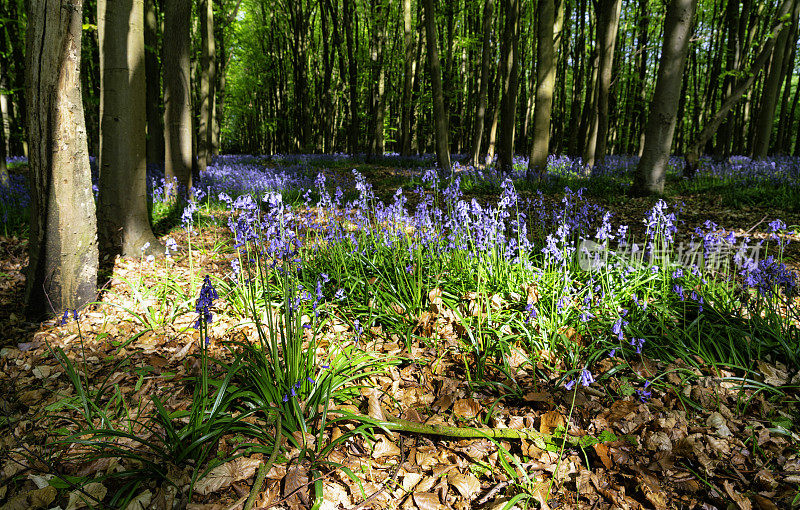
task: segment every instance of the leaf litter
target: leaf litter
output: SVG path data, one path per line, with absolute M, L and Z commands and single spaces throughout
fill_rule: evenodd
M 373 380 L 354 409 L 380 421 L 391 415 L 428 425 L 529 429 L 595 437 L 611 436 L 580 448 L 556 448 L 526 440 L 463 439 L 385 431 L 368 440 L 357 435 L 333 449 L 326 460 L 357 475 L 354 479 L 340 468 L 312 472 L 288 450 L 287 460 L 271 467 L 255 507 L 309 508 L 315 480 L 324 484 L 323 508 L 404 508 L 504 508 L 522 493 L 543 508 L 737 508 L 741 510 L 797 507 L 800 490 L 800 439 L 796 431 L 798 372 L 778 362 L 759 361 L 756 377 L 764 386 L 736 387 L 714 366 L 685 367 L 679 359 L 671 363 L 645 359 L 637 369 L 647 374 L 693 370 L 690 382 L 669 378 L 672 387 L 644 403 L 620 390 L 625 386 L 612 377 L 603 392 L 580 388 L 570 391 L 532 374 L 561 363 L 544 350 L 534 362 L 521 359 L 511 364 L 518 371 L 512 393 L 504 394 L 465 383 L 462 357 L 457 348 L 464 334 L 454 312 L 441 299 L 441 289 L 429 289 L 430 309 L 416 318 L 413 341 L 402 347 L 396 339 L 381 337 L 381 348 L 408 356 L 408 362 Z M 71 431 L 70 416 L 76 416 L 74 388 L 52 352 L 63 348 L 93 390 L 103 383 L 117 387 L 127 404 L 144 405 L 127 416 L 132 430 L 145 439 L 152 431 L 136 429 L 138 415 L 147 413 L 148 394 L 161 394 L 166 407 L 173 412 L 189 408 L 192 395 L 181 390 L 183 381 L 197 372 L 198 338 L 191 309 L 160 310 L 158 300 L 141 297 L 127 279 L 145 287 L 157 286 L 165 271 L 186 286 L 190 275 L 186 257 L 152 262 L 118 259 L 100 303 L 81 313 L 80 323 L 29 325 L 16 312 L 3 314 L 3 346 L 0 352 L 0 460 L 0 509 L 62 507 L 74 510 L 103 499 L 109 489 L 101 482 L 79 483 L 125 467 L 112 457 L 75 462 L 75 453 L 52 448 L 56 426 Z M 169 473 L 170 484 L 142 487 L 126 508 L 191 508 L 204 510 L 234 508 L 248 493 L 261 457 L 240 457 L 216 467 L 195 482 L 193 501 L 184 501 L 191 481 L 186 471 Z M 7 310 L 19 310 L 26 241 L 14 238 L 1 238 L 5 258 L 0 293 Z M 253 337 L 253 331 L 227 314 L 222 304 L 213 327 L 212 338 Z M 467 296 L 467 307 L 458 313 L 478 317 L 507 305 L 501 296 Z M 192 240 L 204 246 L 206 255 L 194 261 L 202 273 L 220 274 L 227 265 L 223 254 L 210 252 L 211 238 Z M 220 456 L 235 447 L 236 437 L 224 437 L 217 447 Z M 339 423 L 324 431 L 325 440 L 334 440 L 348 423 Z M 768 397 L 768 387 L 783 387 L 785 398 L 780 402 Z M 538 300 L 535 288 L 519 289 L 529 304 Z M 421 339 L 438 338 L 446 348 L 444 354 Z M 330 335 L 346 334 L 348 327 L 343 323 L 330 327 Z M 43 419 L 56 412 L 66 419 L 56 423 Z M 226 353 L 213 342 L 212 353 L 221 357 Z M 53 475 L 67 482 L 50 486 Z

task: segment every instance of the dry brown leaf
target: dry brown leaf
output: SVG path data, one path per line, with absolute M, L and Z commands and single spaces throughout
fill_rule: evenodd
M 149 506 L 152 499 L 152 493 L 149 489 L 129 502 L 125 509 L 126 510 L 147 510 Z
M 93 482 L 85 485 L 79 490 L 75 490 L 70 493 L 67 508 L 66 510 L 74 510 L 86 507 L 87 505 L 87 499 L 91 504 L 96 506 L 98 502 L 102 502 L 107 492 L 107 488 L 102 484 L 98 482 Z
M 373 458 L 378 458 L 390 456 L 400 455 L 400 450 L 394 443 L 390 441 L 384 436 L 380 435 L 379 441 L 376 443 L 372 454 Z
M 730 498 L 735 502 L 739 510 L 751 510 L 752 506 L 751 501 L 741 494 L 736 491 L 733 485 L 730 481 L 724 479 L 723 484 L 725 491 Z
M 470 501 L 477 496 L 481 488 L 480 481 L 471 473 L 461 474 L 452 472 L 448 478 L 448 482 L 467 500 Z
M 295 465 L 288 470 L 284 480 L 283 497 L 287 498 L 286 503 L 292 510 L 300 510 L 305 508 L 308 504 L 309 499 L 308 480 L 308 473 L 307 469 L 299 465 Z
M 413 493 L 413 501 L 420 510 L 442 510 L 446 508 L 439 502 L 439 498 L 437 494 L 429 492 L 417 492 Z
M 608 469 L 612 469 L 613 463 L 608 453 L 609 451 L 609 447 L 602 443 L 596 443 L 593 447 L 596 453 L 607 470 Z
M 541 416 L 539 430 L 543 434 L 552 434 L 558 427 L 566 428 L 566 418 L 559 412 L 555 410 L 549 410 Z
M 381 407 L 379 397 L 379 393 L 377 389 L 371 388 L 366 389 L 366 394 L 368 402 L 368 415 L 372 418 L 379 421 L 385 421 L 385 416 Z
M 637 478 L 640 482 L 642 490 L 648 500 L 652 503 L 656 510 L 666 510 L 667 506 L 668 496 L 661 487 L 656 477 L 651 474 L 640 467 L 636 465 Z
M 240 457 L 232 461 L 223 464 L 213 469 L 203 478 L 195 484 L 195 491 L 202 495 L 206 495 L 215 492 L 232 484 L 233 482 L 250 478 L 255 472 L 261 461 L 261 459 Z
M 753 497 L 757 507 L 760 510 L 779 510 L 777 506 L 773 502 L 767 498 L 763 496 L 758 494 L 754 494 Z
M 459 418 L 464 419 L 474 418 L 480 412 L 481 408 L 480 404 L 472 398 L 467 398 L 463 399 L 459 399 L 454 403 L 453 408 L 454 415 Z

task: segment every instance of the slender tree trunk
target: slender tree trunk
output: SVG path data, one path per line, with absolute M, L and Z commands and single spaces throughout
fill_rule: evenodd
M 411 151 L 411 109 L 413 78 L 414 50 L 414 39 L 412 29 L 412 23 L 411 0 L 402 0 L 403 18 L 404 42 L 403 79 L 403 91 L 401 111 L 401 121 L 400 152 L 402 156 L 408 156 Z
M 485 0 L 483 13 L 482 32 L 481 67 L 480 76 L 480 87 L 478 95 L 478 104 L 473 127 L 472 150 L 472 163 L 475 167 L 480 164 L 480 153 L 485 122 L 486 107 L 488 88 L 490 79 L 489 66 L 491 58 L 491 37 L 493 18 L 494 0 Z
M 163 254 L 163 248 L 153 234 L 149 221 L 146 181 L 145 55 L 144 38 L 144 11 L 143 0 L 97 0 L 98 33 L 100 44 L 100 167 L 98 212 L 98 229 L 101 251 L 110 255 L 141 256 L 145 245 L 150 245 L 145 254 Z
M 88 151 L 80 84 L 80 65 L 82 22 L 82 0 L 30 0 L 27 19 L 26 50 L 26 101 L 31 107 L 28 112 L 27 125 L 30 138 L 30 156 L 31 214 L 29 244 L 29 264 L 26 275 L 25 299 L 27 315 L 34 319 L 80 307 L 96 298 L 98 258 L 95 207 L 92 193 Z
M 8 173 L 6 160 L 8 153 L 8 143 L 9 131 L 7 128 L 7 108 L 0 108 L 0 190 L 9 186 L 10 182 L 10 178 Z M 0 88 L 5 88 L 5 76 L 4 62 L 0 58 Z M 0 98 L 3 102 L 3 106 L 5 106 L 6 96 L 4 93 Z M 4 37 L 1 33 L 0 37 Z
M 492 115 L 488 136 L 487 155 L 485 160 L 486 164 L 490 164 L 494 158 L 495 153 L 500 112 L 500 97 L 503 81 L 502 75 L 503 75 L 502 69 L 498 69 L 495 75 L 493 86 L 491 90 L 491 103 Z
M 161 100 L 161 71 L 158 56 L 158 36 L 159 26 L 156 13 L 156 0 L 145 0 L 145 26 L 144 30 L 145 48 L 146 113 L 147 121 L 147 163 L 160 163 L 164 161 L 164 140 L 163 113 L 160 108 Z
M 435 128 L 436 150 L 440 171 L 449 173 L 451 169 L 449 147 L 448 118 L 445 111 L 440 63 L 438 54 L 434 4 L 432 0 L 424 0 L 427 49 L 428 61 L 431 72 L 432 89 L 434 105 L 434 116 Z
M 502 58 L 506 67 L 506 78 L 504 82 L 503 93 L 501 103 L 501 117 L 500 150 L 498 154 L 498 166 L 503 173 L 510 174 L 513 169 L 514 143 L 516 120 L 516 110 L 518 91 L 518 70 L 519 66 L 518 55 L 519 10 L 519 0 L 506 0 L 506 22 L 503 39 L 505 47 Z
M 684 167 L 684 175 L 690 178 L 694 175 L 699 159 L 699 151 L 714 134 L 726 118 L 729 112 L 751 88 L 767 63 L 775 45 L 777 36 L 783 25 L 780 20 L 789 12 L 795 0 L 784 0 L 777 10 L 775 23 L 749 69 L 749 73 L 735 86 L 731 92 L 723 101 L 719 109 L 709 117 L 706 125 L 698 135 L 688 144 L 685 153 L 686 163 Z M 747 108 L 744 115 L 747 116 Z M 741 139 L 737 142 L 741 145 Z
M 533 139 L 530 152 L 528 170 L 528 181 L 535 177 L 542 178 L 546 173 L 550 139 L 550 125 L 555 81 L 553 28 L 555 24 L 555 6 L 553 0 L 538 0 L 537 25 L 538 36 L 536 72 L 537 76 L 536 99 L 536 108 L 534 112 L 533 129 Z
M 186 193 L 192 186 L 192 172 L 194 155 L 192 149 L 192 123 L 189 40 L 191 4 L 188 0 L 165 0 L 163 57 L 165 117 L 165 176 L 168 181 L 175 179 Z
M 586 149 L 584 156 L 584 163 L 591 168 L 596 163 L 602 163 L 605 156 L 608 130 L 609 103 L 614 51 L 618 28 L 621 5 L 621 0 L 600 0 L 597 17 L 597 31 L 598 65 L 594 106 Z
M 676 114 L 680 97 L 680 93 L 687 52 L 697 0 L 671 0 L 667 7 L 664 25 L 664 37 L 655 90 L 651 105 L 646 131 L 643 155 L 636 169 L 631 193 L 638 195 L 662 194 L 664 189 L 664 179 L 677 118 Z
M 756 158 L 765 158 L 768 152 L 774 124 L 775 111 L 780 85 L 783 80 L 784 60 L 790 50 L 788 43 L 791 30 L 791 24 L 787 23 L 782 28 L 778 35 L 773 49 L 771 62 L 761 95 L 761 103 L 757 115 L 755 137 L 752 154 Z M 793 13 L 791 22 L 795 23 L 796 18 Z M 798 0 L 792 2 L 792 9 Z
M 198 6 L 200 17 L 201 50 L 200 89 L 200 108 L 197 138 L 197 151 L 199 170 L 204 171 L 211 161 L 212 151 L 212 132 L 216 78 L 216 53 L 214 31 L 213 0 L 201 0 Z
M 218 63 L 218 72 L 216 73 L 218 81 L 216 88 L 217 93 L 215 102 L 214 115 L 212 119 L 212 155 L 216 156 L 220 154 L 221 146 L 221 127 L 224 116 L 224 104 L 226 89 L 226 73 L 227 61 L 225 47 L 225 41 L 223 37 L 218 37 L 214 39 L 219 41 L 219 47 L 217 63 Z M 225 32 L 220 31 L 220 35 Z
M 343 0 L 343 9 L 348 61 L 348 65 L 350 96 L 350 127 L 349 132 L 350 148 L 351 154 L 355 155 L 358 151 L 359 146 L 360 126 L 358 115 L 358 78 L 357 63 L 354 46 L 355 44 L 353 30 L 354 0 Z

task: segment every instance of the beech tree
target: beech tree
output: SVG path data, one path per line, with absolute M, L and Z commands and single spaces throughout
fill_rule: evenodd
M 533 118 L 533 139 L 531 145 L 527 179 L 531 180 L 535 177 L 541 178 L 546 171 L 550 140 L 550 126 L 555 80 L 555 72 L 554 39 L 553 28 L 555 24 L 555 9 L 554 0 L 539 0 L 537 4 L 538 8 L 537 19 L 537 30 L 538 34 L 537 47 L 536 72 L 537 77 L 535 107 Z
M 671 0 L 667 6 L 664 27 L 664 37 L 655 90 L 652 98 L 644 142 L 643 154 L 635 171 L 631 192 L 635 195 L 662 194 L 664 189 L 664 178 L 672 144 L 688 47 L 697 0 Z
M 98 258 L 97 235 L 80 80 L 80 66 L 83 0 L 29 0 L 26 41 L 26 101 L 29 106 L 27 120 L 30 148 L 29 173 L 32 194 L 29 245 L 29 264 L 26 274 L 25 300 L 27 315 L 32 318 L 78 308 L 96 298 Z
M 194 157 L 192 139 L 192 121 L 190 67 L 190 38 L 191 4 L 189 0 L 165 0 L 163 61 L 165 118 L 165 176 L 168 181 L 175 179 L 185 191 L 192 187 Z
M 144 0 L 97 0 L 101 82 L 100 91 L 100 166 L 98 208 L 98 229 L 102 250 L 125 256 L 140 256 L 145 246 L 147 254 L 163 254 L 163 247 L 154 236 L 149 221 L 146 175 L 146 137 L 144 19 Z
M 430 69 L 433 95 L 436 148 L 436 152 L 440 170 L 449 173 L 451 169 L 448 128 L 448 117 L 445 111 L 440 63 L 437 45 L 438 40 L 435 21 L 435 11 L 433 0 L 424 0 L 427 49 L 427 56 Z

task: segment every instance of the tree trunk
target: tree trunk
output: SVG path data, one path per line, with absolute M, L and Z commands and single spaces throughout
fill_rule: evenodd
M 654 94 L 651 103 L 645 137 L 643 155 L 636 169 L 631 192 L 636 195 L 662 194 L 664 189 L 664 179 L 676 123 L 676 116 L 687 52 L 697 0 L 671 0 L 667 7 L 664 24 L 664 38 Z
M 449 147 L 448 118 L 445 111 L 440 63 L 438 54 L 435 15 L 433 0 L 424 0 L 427 49 L 428 61 L 431 72 L 432 89 L 434 105 L 434 112 L 436 150 L 440 171 L 449 173 L 451 169 Z
M 100 93 L 100 167 L 98 212 L 98 229 L 101 251 L 110 255 L 141 256 L 143 246 L 149 243 L 147 254 L 163 254 L 163 249 L 154 236 L 149 221 L 146 175 L 145 62 L 143 0 L 97 0 L 101 82 Z
M 8 153 L 8 138 L 9 136 L 7 128 L 7 110 L 5 107 L 6 94 L 2 94 L 0 98 L 3 102 L 3 108 L 0 108 L 0 190 L 9 186 L 10 182 L 10 178 L 8 173 L 6 160 Z M 0 88 L 5 88 L 5 77 L 4 62 L 0 58 Z M 4 37 L 1 33 L 0 37 Z
M 695 173 L 699 159 L 699 151 L 714 134 L 726 118 L 728 113 L 751 88 L 759 76 L 761 71 L 767 63 L 775 45 L 777 36 L 783 25 L 781 19 L 788 14 L 795 0 L 784 0 L 776 13 L 776 21 L 758 54 L 750 67 L 749 72 L 733 89 L 729 95 L 725 97 L 719 109 L 713 115 L 708 117 L 707 125 L 701 131 L 687 146 L 685 156 L 684 176 L 691 178 Z
M 358 151 L 359 146 L 360 126 L 358 115 L 358 87 L 357 64 L 354 45 L 355 44 L 353 30 L 354 0 L 343 0 L 343 10 L 346 39 L 348 62 L 349 85 L 350 91 L 350 120 L 349 139 L 350 151 L 354 156 Z
M 191 3 L 187 0 L 165 0 L 163 57 L 165 117 L 165 178 L 169 181 L 176 180 L 184 193 L 192 187 L 192 170 L 194 155 L 192 151 L 192 124 L 190 66 L 190 25 Z
M 146 92 L 147 142 L 147 163 L 157 164 L 164 162 L 164 138 L 163 115 L 161 108 L 161 72 L 157 49 L 159 26 L 156 13 L 156 0 L 145 0 L 145 70 Z
M 80 65 L 82 22 L 82 0 L 65 0 L 59 1 L 29 0 L 26 41 L 26 101 L 29 106 L 27 121 L 30 146 L 31 217 L 29 243 L 29 264 L 26 275 L 25 299 L 27 315 L 33 319 L 80 307 L 96 298 L 98 258 L 96 225 L 80 81 Z
M 197 137 L 197 153 L 199 170 L 204 171 L 211 162 L 212 150 L 212 141 L 216 77 L 216 53 L 214 31 L 213 0 L 201 0 L 198 6 L 200 17 L 201 51 L 200 88 L 200 107 Z
M 536 176 L 541 179 L 546 172 L 549 152 L 550 134 L 550 126 L 555 80 L 553 28 L 555 24 L 555 9 L 554 0 L 538 0 L 537 25 L 538 36 L 536 72 L 537 76 L 536 96 L 533 123 L 533 138 L 529 155 L 528 174 L 527 179 L 531 180 Z
M 480 164 L 480 153 L 485 120 L 487 96 L 490 77 L 489 66 L 491 58 L 491 38 L 494 4 L 494 0 L 485 0 L 483 15 L 482 32 L 481 69 L 477 111 L 474 119 L 472 145 L 472 163 L 475 167 Z
M 584 163 L 590 168 L 596 163 L 601 163 L 605 157 L 608 131 L 609 103 L 614 51 L 618 29 L 621 6 L 621 0 L 600 0 L 598 8 L 597 25 L 598 67 L 594 106 L 586 151 L 584 155 Z
M 791 31 L 791 23 L 796 23 L 796 12 L 794 8 L 798 0 L 791 2 L 794 10 L 790 24 L 785 22 L 778 35 L 773 50 L 769 71 L 765 80 L 761 96 L 761 102 L 757 115 L 755 137 L 752 154 L 756 158 L 765 158 L 768 152 L 774 124 L 775 111 L 780 85 L 783 80 L 784 60 L 791 50 L 789 44 L 789 35 Z M 791 40 L 792 45 L 796 42 Z
M 403 91 L 401 111 L 401 119 L 400 152 L 402 156 L 406 156 L 410 155 L 411 149 L 411 110 L 413 79 L 414 49 L 414 41 L 412 29 L 412 23 L 411 0 L 402 0 L 402 4 L 404 40 L 403 81 Z
M 503 39 L 504 50 L 501 57 L 506 72 L 501 103 L 501 120 L 500 145 L 498 155 L 498 166 L 501 172 L 509 175 L 513 169 L 514 143 L 516 119 L 516 110 L 518 90 L 518 45 L 520 0 L 505 0 L 506 18 Z

